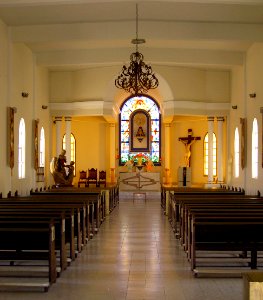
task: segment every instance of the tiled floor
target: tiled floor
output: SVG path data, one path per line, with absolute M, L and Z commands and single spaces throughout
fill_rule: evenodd
M 37 293 L 19 292 L 15 293 L 5 292 L 0 293 L 0 300 L 23 299 L 37 300 L 42 299 L 53 300 L 57 299 L 84 300 L 139 300 L 143 299 L 162 300 L 242 300 L 242 279 L 236 279 L 194 278 L 189 268 L 185 255 L 171 231 L 169 223 L 161 210 L 159 197 L 152 197 L 145 202 L 142 198 L 133 200 L 126 197 L 125 199 L 120 199 L 120 204 L 107 219 L 100 229 L 100 233 L 89 242 L 85 249 L 77 259 L 62 275 L 47 293 Z

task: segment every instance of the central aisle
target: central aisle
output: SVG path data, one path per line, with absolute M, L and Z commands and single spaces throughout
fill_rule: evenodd
M 152 197 L 145 202 L 141 199 L 136 199 L 134 203 L 131 199 L 120 199 L 119 205 L 106 220 L 101 227 L 98 235 L 89 241 L 85 249 L 50 289 L 48 293 L 8 293 L 0 294 L 0 299 L 49 299 L 53 300 L 62 299 L 82 300 L 86 299 L 93 300 L 138 300 L 142 299 L 163 300 L 242 300 L 242 279 L 216 279 L 194 278 L 190 270 L 185 254 L 181 249 L 170 228 L 170 224 L 162 212 L 159 197 Z

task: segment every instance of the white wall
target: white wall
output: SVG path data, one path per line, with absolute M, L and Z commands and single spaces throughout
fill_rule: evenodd
M 174 96 L 174 100 L 185 100 L 205 102 L 221 102 L 225 103 L 230 101 L 230 72 L 221 70 L 217 71 L 192 68 L 180 67 L 157 66 L 154 71 L 159 74 L 166 81 Z M 62 72 L 51 72 L 50 82 L 51 86 L 50 102 L 66 102 L 104 99 L 106 91 L 108 87 L 108 83 L 114 80 L 117 75 L 120 71 L 115 67 L 101 67 L 97 68 L 90 68 L 72 72 L 66 71 Z M 163 99 L 167 101 L 172 99 Z M 116 94 L 118 91 L 116 87 Z M 161 99 L 155 99 L 158 101 Z
M 262 186 L 263 179 L 262 156 L 262 115 L 260 112 L 260 107 L 263 107 L 263 86 L 262 82 L 263 74 L 263 43 L 259 44 L 254 44 L 249 50 L 247 54 L 247 65 L 246 63 L 247 75 L 246 77 L 247 81 L 247 89 L 245 101 L 246 105 L 247 125 L 248 132 L 247 149 L 247 159 L 248 165 L 246 177 L 246 190 L 250 193 L 255 193 L 258 189 L 263 195 L 263 184 Z M 259 159 L 258 157 L 259 165 L 259 175 L 257 179 L 251 179 L 251 140 L 252 124 L 254 118 L 257 118 L 258 123 L 259 127 Z M 256 92 L 256 98 L 250 98 L 248 94 Z
M 263 189 L 262 182 L 263 178 L 262 159 L 262 115 L 260 112 L 260 107 L 263 107 L 263 87 L 262 83 L 263 71 L 263 44 L 255 44 L 249 48 L 246 57 L 246 65 L 243 67 L 233 69 L 231 80 L 231 105 L 237 105 L 237 109 L 230 112 L 229 141 L 229 153 L 228 158 L 229 163 L 228 165 L 229 171 L 228 184 L 236 186 L 240 186 L 244 188 L 247 194 L 256 194 L 259 190 L 263 195 Z M 238 127 L 240 136 L 241 136 L 241 129 L 240 118 L 245 118 L 247 125 L 247 140 L 245 149 L 246 151 L 246 165 L 244 170 L 240 169 L 240 176 L 234 179 L 233 172 L 234 144 L 234 136 L 235 128 Z M 254 118 L 257 118 L 259 129 L 259 158 L 258 156 L 259 166 L 258 173 L 259 175 L 257 179 L 252 179 L 251 172 L 251 163 L 252 159 L 251 154 L 251 144 L 252 124 Z M 256 98 L 250 98 L 249 93 L 256 93 Z
M 6 196 L 11 187 L 11 181 L 10 179 L 11 171 L 8 165 L 7 154 L 7 107 L 10 106 L 8 92 L 9 94 L 9 61 L 8 46 L 9 48 L 8 41 L 8 31 L 6 26 L 0 20 L 0 67 L 1 65 L 0 72 L 0 138 L 1 142 L 0 153 L 0 192 L 2 192 L 3 196 Z
M 48 105 L 49 101 L 49 80 L 47 70 L 36 67 L 34 56 L 30 50 L 23 44 L 12 44 L 9 40 L 7 28 L 0 22 L 0 62 L 1 66 L 0 71 L 0 112 L 1 116 L 0 137 L 6 147 L 1 147 L 0 152 L 0 190 L 3 194 L 3 198 L 7 196 L 8 191 L 14 192 L 18 191 L 21 196 L 29 193 L 31 188 L 37 187 L 36 180 L 36 173 L 34 169 L 34 161 L 33 120 L 39 119 L 39 132 L 42 125 L 45 129 L 47 146 L 47 155 L 49 155 L 48 146 L 49 148 L 49 111 L 42 111 L 42 105 Z M 26 172 L 25 179 L 18 179 L 18 135 L 20 118 L 24 118 L 26 129 Z M 16 112 L 14 118 L 14 167 L 11 172 L 9 165 L 9 161 L 7 148 L 9 144 L 7 135 L 8 127 L 7 129 L 8 116 L 7 111 L 8 107 L 16 107 Z M 30 95 L 26 98 L 22 97 L 22 91 Z

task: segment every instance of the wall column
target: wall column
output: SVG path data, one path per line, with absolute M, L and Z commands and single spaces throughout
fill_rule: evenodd
M 165 159 L 164 163 L 165 171 L 165 182 L 163 182 L 167 184 L 171 181 L 170 172 L 170 135 L 171 125 L 170 123 L 166 123 L 164 124 L 165 128 L 165 133 L 164 131 L 165 137 L 165 147 L 164 145 L 165 152 Z
M 214 122 L 214 117 L 209 116 L 207 119 L 208 121 L 208 184 L 212 184 L 213 182 L 213 140 Z
M 66 129 L 66 154 L 67 164 L 69 164 L 71 160 L 71 120 L 72 120 L 71 116 L 67 116 L 65 117 Z
M 115 128 L 115 124 L 114 123 L 110 123 L 110 147 L 109 151 L 110 155 L 110 180 L 112 183 L 116 181 L 115 178 L 115 142 L 116 136 L 115 132 L 116 132 Z
M 60 154 L 62 149 L 61 136 L 61 124 L 62 118 L 61 116 L 57 116 L 55 117 L 56 133 L 56 156 L 58 157 Z
M 218 178 L 218 182 L 219 184 L 223 183 L 223 127 L 224 117 L 217 117 L 218 126 L 217 141 L 217 166 Z

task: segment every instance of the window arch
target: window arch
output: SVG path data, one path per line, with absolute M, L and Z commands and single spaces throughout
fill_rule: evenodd
M 251 150 L 252 158 L 252 178 L 258 178 L 258 123 L 256 118 L 255 117 L 253 121 L 252 132 L 252 152 Z
M 18 178 L 20 179 L 25 178 L 25 153 L 26 139 L 25 122 L 23 118 L 22 117 L 19 123 L 19 132 L 18 151 Z
M 235 129 L 234 144 L 234 175 L 236 178 L 239 177 L 239 168 L 240 154 L 239 137 L 239 133 L 238 128 Z
M 204 146 L 203 144 L 204 150 L 204 175 L 207 176 L 208 176 L 208 134 L 207 132 L 204 138 Z M 216 136 L 214 132 L 213 134 L 213 176 L 216 176 L 217 174 L 217 151 L 216 140 Z
M 39 148 L 40 152 L 39 159 L 40 157 L 39 161 L 39 165 L 40 167 L 44 167 L 45 165 L 45 134 L 44 129 L 42 126 L 40 133 L 40 146 Z
M 75 166 L 76 164 L 76 140 L 73 134 L 71 132 L 71 140 L 70 138 L 71 147 L 70 160 L 75 162 Z M 66 149 L 66 134 L 64 134 L 62 142 L 62 149 Z M 74 177 L 76 174 L 76 168 L 74 168 Z M 68 164 L 70 163 L 69 161 Z
M 158 106 L 157 102 L 148 96 L 133 96 L 125 101 L 120 108 L 119 123 L 119 130 L 120 134 L 119 141 L 119 161 L 120 165 L 124 164 L 135 155 L 139 152 L 143 152 L 147 156 L 157 165 L 160 164 L 161 142 L 161 118 L 159 104 Z M 148 151 L 142 150 L 137 151 L 132 148 L 131 141 L 131 118 L 134 114 L 135 111 L 145 111 L 149 117 L 149 147 Z

